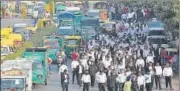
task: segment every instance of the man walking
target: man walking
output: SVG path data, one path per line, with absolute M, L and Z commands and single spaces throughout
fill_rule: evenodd
M 110 76 L 109 75 L 107 81 L 108 91 L 115 91 L 116 87 L 116 79 L 117 77 L 114 71 L 111 71 Z
M 74 84 L 74 78 L 76 75 L 77 84 L 78 82 L 78 75 L 77 68 L 79 64 L 79 62 L 75 60 L 74 61 L 73 60 L 71 64 L 72 70 L 72 74 L 73 72 L 72 79 L 72 84 Z
M 91 81 L 91 78 L 89 74 L 88 73 L 88 69 L 87 71 L 86 69 L 85 74 L 83 74 L 81 79 L 83 83 L 83 91 L 89 91 L 89 85 Z
M 126 81 L 126 76 L 123 69 L 120 69 L 120 71 L 117 78 L 116 79 L 119 91 L 123 91 L 124 85 L 124 84 Z
M 105 91 L 105 85 L 107 81 L 107 79 L 106 75 L 101 68 L 100 71 L 96 73 L 96 80 L 98 84 L 99 91 Z
M 62 73 L 61 77 L 62 87 L 62 91 L 68 91 L 69 78 L 69 74 L 68 74 L 66 69 L 65 68 L 64 73 Z
M 157 61 L 155 68 L 155 77 L 156 89 L 160 88 L 159 89 L 161 90 L 161 80 L 162 72 L 162 68 Z
M 89 65 L 89 71 L 91 78 L 91 86 L 94 87 L 95 79 L 95 75 L 98 69 L 94 62 L 93 61 L 91 65 Z
M 166 63 L 166 65 L 164 69 L 163 70 L 163 76 L 165 77 L 166 87 L 167 90 L 168 86 L 169 85 L 171 90 L 173 90 L 172 86 L 171 79 L 173 75 L 172 66 L 171 68 L 169 63 Z

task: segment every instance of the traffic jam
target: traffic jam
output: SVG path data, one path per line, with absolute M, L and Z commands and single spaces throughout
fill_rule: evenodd
M 67 0 L 63 1 L 59 0 L 46 0 L 42 1 L 2 1 L 1 6 L 1 19 L 5 19 L 4 24 L 6 20 L 17 19 L 30 19 L 31 23 L 21 22 L 15 21 L 15 23 L 1 28 L 1 91 L 47 91 L 51 90 L 66 91 L 179 91 L 178 88 L 179 84 L 177 82 L 179 71 L 179 41 L 177 33 L 168 30 L 167 25 L 154 8 L 150 6 L 148 2 L 142 1 L 122 1 L 118 2 L 110 1 L 91 1 L 87 0 L 81 1 Z M 163 3 L 163 7 L 170 5 L 167 3 Z M 49 87 L 47 86 L 54 86 L 55 87 Z M 160 1 L 154 1 L 155 3 Z

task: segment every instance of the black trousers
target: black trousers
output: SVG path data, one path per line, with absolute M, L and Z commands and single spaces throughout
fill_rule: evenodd
M 82 74 L 83 73 L 79 73 L 78 76 L 78 84 L 81 88 L 82 84 L 81 80 Z
M 91 75 L 91 86 L 94 87 L 95 80 L 95 76 L 93 75 Z
M 151 91 L 151 87 L 152 89 L 151 84 L 151 83 L 146 83 L 146 91 Z
M 144 85 L 142 85 L 139 87 L 139 91 L 144 91 Z
M 62 85 L 62 91 L 68 91 L 68 82 L 63 82 Z
M 83 83 L 83 91 L 89 91 L 89 83 Z
M 161 89 L 161 86 L 160 75 L 155 75 L 155 79 L 156 89 L 159 89 L 157 88 Z
M 165 76 L 165 79 L 166 87 L 167 89 L 169 84 L 170 88 L 172 88 L 171 77 L 172 76 Z
M 74 83 L 74 79 L 76 75 L 77 84 L 78 82 L 78 72 L 75 70 L 73 70 L 72 81 L 73 85 Z
M 105 91 L 105 87 L 106 87 L 105 83 L 98 83 L 98 85 L 99 91 Z

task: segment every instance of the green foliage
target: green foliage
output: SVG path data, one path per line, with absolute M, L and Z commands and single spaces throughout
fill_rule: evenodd
M 3 60 L 12 60 L 17 58 L 20 57 L 23 52 L 24 52 L 25 48 L 32 47 L 32 44 L 34 44 L 30 41 L 26 41 L 23 45 L 23 47 L 19 48 L 15 53 L 11 54 L 10 54 L 6 56 L 5 57 Z

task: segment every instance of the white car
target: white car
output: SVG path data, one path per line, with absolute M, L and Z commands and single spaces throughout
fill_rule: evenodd
M 34 6 L 32 14 L 33 19 L 34 18 L 38 18 L 39 10 L 44 8 L 41 6 Z
M 32 15 L 33 7 L 34 7 L 34 3 L 30 3 L 26 6 L 28 7 L 27 12 L 28 15 Z

